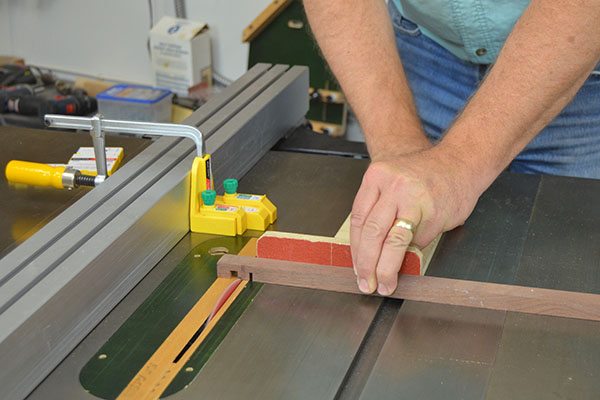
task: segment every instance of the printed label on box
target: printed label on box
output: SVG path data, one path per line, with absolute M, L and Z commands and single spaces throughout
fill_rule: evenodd
M 97 172 L 95 155 L 93 147 L 80 147 L 76 153 L 72 156 L 67 165 L 72 168 L 82 171 Z M 119 147 L 106 147 L 106 152 L 107 170 L 110 175 L 116 170 L 115 166 L 118 166 L 118 162 L 123 153 L 123 148 Z

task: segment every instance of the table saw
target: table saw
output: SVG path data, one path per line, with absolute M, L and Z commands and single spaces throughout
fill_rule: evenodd
M 194 143 L 186 139 L 162 138 L 152 143 L 133 139 L 124 152 L 129 158 L 122 168 L 96 188 L 71 191 L 19 189 L 2 182 L 3 213 L 0 270 L 0 378 L 2 398 L 61 399 L 115 398 L 124 393 L 156 350 L 216 280 L 216 262 L 224 252 L 235 254 L 261 232 L 251 230 L 234 238 L 189 232 L 189 173 L 195 153 Z M 200 345 L 179 369 L 167 388 L 148 397 L 228 399 L 249 398 L 324 399 L 507 399 L 596 399 L 600 391 L 600 322 L 390 299 L 249 282 Z M 367 164 L 364 147 L 302 140 L 301 125 L 308 106 L 307 68 L 260 64 L 207 103 L 183 123 L 197 127 L 205 136 L 206 150 L 212 154 L 216 187 L 224 178 L 239 178 L 239 192 L 266 193 L 278 209 L 278 220 L 268 229 L 333 237 L 347 217 Z M 481 198 L 465 225 L 443 235 L 427 271 L 427 275 L 600 294 L 600 189 L 600 181 L 570 178 L 503 173 Z M 14 148 L 39 147 L 39 154 L 61 148 L 50 144 L 58 134 L 64 147 L 75 133 L 24 132 L 34 135 L 35 147 L 26 138 Z M 27 218 L 26 229 L 14 229 L 21 215 Z M 180 343 L 183 354 L 194 338 L 184 338 Z M 5 163 L 15 156 L 13 151 L 1 153 Z M 1 131 L 3 147 L 9 133 Z

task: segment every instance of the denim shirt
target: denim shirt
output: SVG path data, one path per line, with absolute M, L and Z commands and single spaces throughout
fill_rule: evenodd
M 461 59 L 480 64 L 489 64 L 495 61 L 504 43 L 516 22 L 529 4 L 529 0 L 388 0 L 393 2 L 403 16 L 417 24 L 422 32 L 427 36 Z

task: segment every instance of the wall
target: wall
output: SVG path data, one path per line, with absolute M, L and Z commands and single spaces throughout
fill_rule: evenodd
M 13 55 L 25 58 L 28 63 L 62 71 L 114 80 L 145 84 L 152 84 L 151 66 L 147 45 L 148 32 L 150 27 L 150 3 L 155 23 L 164 15 L 175 15 L 173 0 L 0 0 L 0 55 Z M 209 23 L 213 43 L 213 67 L 217 73 L 233 81 L 245 72 L 247 64 L 248 45 L 241 43 L 241 32 L 270 2 L 270 0 L 186 0 L 187 18 Z

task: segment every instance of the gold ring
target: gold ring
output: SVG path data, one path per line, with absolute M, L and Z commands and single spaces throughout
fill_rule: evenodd
M 409 230 L 414 236 L 415 231 L 414 230 L 415 227 L 413 223 L 405 219 L 399 218 L 395 220 L 393 226 L 398 227 Z

